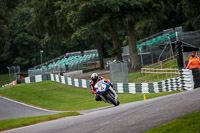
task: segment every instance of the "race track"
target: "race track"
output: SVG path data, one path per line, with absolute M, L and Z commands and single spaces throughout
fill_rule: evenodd
M 46 115 L 50 115 L 55 114 L 60 112 L 56 111 L 51 111 L 35 107 L 25 104 L 8 99 L 0 96 L 0 120 L 9 119 L 19 118 L 24 117 L 37 116 Z
M 84 115 L 77 116 L 65 118 L 38 124 L 21 128 L 11 130 L 6 132 L 19 133 L 134 133 L 140 133 L 148 130 L 152 128 L 173 120 L 179 117 L 189 113 L 195 112 L 200 110 L 200 88 L 192 91 L 183 92 L 176 94 L 169 95 L 143 101 L 136 102 L 124 104 L 117 107 L 111 106 L 113 107 L 106 107 L 104 108 L 85 111 L 81 111 Z

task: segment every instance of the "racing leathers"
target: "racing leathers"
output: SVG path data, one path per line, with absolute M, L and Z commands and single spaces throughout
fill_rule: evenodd
M 90 83 L 90 87 L 92 94 L 95 94 L 95 100 L 97 101 L 101 101 L 102 100 L 100 96 L 97 94 L 96 93 L 96 88 L 94 87 L 97 82 L 101 80 L 102 80 L 106 83 L 110 84 L 110 85 L 113 89 L 113 86 L 110 82 L 110 80 L 108 80 L 102 77 L 98 77 L 98 80 L 95 82 L 91 80 Z

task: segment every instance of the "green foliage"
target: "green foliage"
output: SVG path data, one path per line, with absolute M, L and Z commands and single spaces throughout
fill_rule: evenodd
M 150 35 L 161 31 L 164 29 L 176 27 L 184 24 L 185 30 L 190 30 L 199 29 L 199 1 L 193 0 L 176 0 L 178 1 L 170 0 L 167 1 L 163 0 L 158 1 L 156 0 L 142 0 L 138 1 L 134 0 L 70 0 L 66 1 L 60 0 L 45 0 L 47 1 L 34 0 L 30 1 L 26 0 L 0 0 L 0 64 L 1 62 L 0 71 L 5 73 L 6 69 L 6 66 L 19 65 L 23 68 L 29 68 L 40 63 L 40 56 L 39 52 L 42 48 L 44 51 L 44 61 L 46 61 L 63 54 L 67 52 L 79 51 L 96 48 L 94 42 L 95 36 L 101 38 L 102 46 L 108 50 L 106 54 L 104 51 L 104 57 L 108 55 L 112 56 L 117 53 L 120 55 L 121 49 L 117 48 L 125 44 L 131 43 L 127 41 L 128 32 L 132 30 L 135 34 L 136 38 L 134 41 L 144 38 Z M 130 22 L 136 27 L 127 30 L 130 26 L 126 25 Z M 112 41 L 114 45 L 112 46 Z
M 184 25 L 186 30 L 189 30 L 200 29 L 200 11 L 199 9 L 200 1 L 196 0 L 182 0 L 182 7 L 184 15 L 187 19 L 188 20 L 184 23 L 186 24 Z
M 10 82 L 9 75 L 10 74 L 4 74 L 0 75 L 0 88 L 3 84 L 4 85 Z
M 35 33 L 38 34 L 44 33 L 48 33 L 51 36 L 53 36 L 57 38 L 61 38 L 60 36 L 67 38 L 71 36 L 71 32 L 73 31 L 69 24 L 67 22 L 65 18 L 65 14 L 56 13 L 56 11 L 60 9 L 60 7 L 59 6 L 55 6 L 55 3 L 59 1 L 60 2 L 59 0 L 52 0 L 44 1 L 36 0 L 32 0 L 31 5 L 32 5 L 34 14 L 33 13 L 33 18 L 29 25 L 29 29 Z
M 36 52 L 36 51 L 40 46 L 40 42 L 39 38 L 26 30 L 27 24 L 30 22 L 31 18 L 31 12 L 29 8 L 26 8 L 20 7 L 14 12 L 12 17 L 11 17 L 9 26 L 8 27 L 8 31 L 6 39 L 6 45 L 4 48 L 4 52 L 7 56 L 7 60 L 11 61 L 8 63 L 15 65 L 24 66 L 22 67 L 27 67 L 31 65 L 35 65 L 36 61 L 36 57 L 37 59 L 39 56 L 39 55 L 34 58 L 34 55 L 31 55 L 30 52 Z

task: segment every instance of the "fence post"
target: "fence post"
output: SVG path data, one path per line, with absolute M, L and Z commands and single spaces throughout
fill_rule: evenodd
M 143 68 L 141 68 L 141 73 L 143 77 Z
M 162 61 L 160 61 L 160 66 L 162 70 Z
M 159 78 L 159 73 L 157 68 L 157 78 Z

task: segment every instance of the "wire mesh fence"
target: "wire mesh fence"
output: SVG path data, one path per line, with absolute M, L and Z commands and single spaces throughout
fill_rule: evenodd
M 183 32 L 179 37 L 179 39 L 182 40 L 185 45 L 190 45 L 191 47 L 191 45 L 196 47 L 200 47 L 200 30 L 195 30 L 197 31 Z
M 110 78 L 111 82 L 116 83 L 128 83 L 129 81 L 128 71 L 128 67 L 126 62 L 114 62 L 110 64 Z
M 163 31 L 153 35 L 137 41 L 137 45 L 138 55 L 142 66 L 143 66 L 156 63 L 156 62 L 164 60 L 170 57 L 175 55 L 175 44 L 177 40 L 181 40 L 185 46 L 186 45 L 193 47 L 200 47 L 200 30 L 188 32 L 184 32 L 182 31 L 182 27 L 175 27 L 174 29 L 172 28 L 164 30 Z M 123 54 L 121 55 L 125 56 L 129 55 L 129 45 L 122 47 L 123 51 Z
M 16 80 L 17 78 L 17 76 L 16 75 L 20 73 L 20 67 L 18 66 L 10 66 L 12 67 L 7 67 L 9 74 L 9 78 L 10 82 Z

